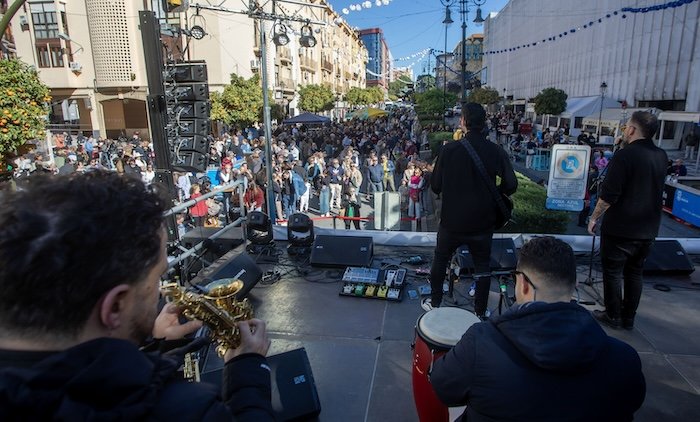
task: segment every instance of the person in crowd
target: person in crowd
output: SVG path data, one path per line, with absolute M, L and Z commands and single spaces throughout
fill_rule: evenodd
M 382 168 L 382 186 L 384 191 L 396 192 L 395 182 L 394 178 L 396 168 L 393 160 L 389 160 L 387 153 L 386 152 L 381 154 L 381 160 L 380 164 Z
M 183 363 L 184 350 L 174 350 L 170 353 L 148 352 L 138 349 L 150 339 L 160 339 L 151 343 L 152 350 L 192 333 L 202 326 L 200 322 L 179 323 L 180 309 L 169 304 L 158 313 L 158 290 L 161 276 L 167 270 L 166 235 L 163 214 L 170 202 L 140 180 L 122 177 L 115 172 L 97 171 L 63 177 L 37 176 L 24 190 L 8 194 L 0 205 L 0 330 L 0 417 L 3 421 L 21 420 L 108 420 L 121 419 L 138 420 L 273 421 L 270 374 L 266 359 L 269 343 L 264 322 L 256 319 L 237 323 L 242 337 L 240 347 L 226 351 L 222 381 L 224 388 L 218 391 L 207 384 L 186 382 L 177 372 Z M 186 347 L 193 349 L 202 342 L 196 341 Z M 95 250 L 100 252 L 100 259 L 94 259 Z
M 678 158 L 668 167 L 667 171 L 667 175 L 675 177 L 683 176 L 687 176 L 687 168 L 683 163 L 683 159 Z
M 487 140 L 483 132 L 486 114 L 482 106 L 475 103 L 467 103 L 462 108 L 460 124 L 466 136 L 460 141 L 451 142 L 442 147 L 438 156 L 431 179 L 431 185 L 433 192 L 441 196 L 442 202 L 435 254 L 431 269 L 431 296 L 423 301 L 422 306 L 426 311 L 441 305 L 443 293 L 443 284 L 448 262 L 457 247 L 467 244 L 473 257 L 476 274 L 490 273 L 490 260 L 492 237 L 500 210 L 489 188 L 485 183 L 466 146 L 461 144 L 467 142 L 471 145 L 482 162 L 489 179 L 496 185 L 496 178 L 500 178 L 500 184 L 496 188 L 501 194 L 511 195 L 516 191 L 518 183 L 508 155 L 501 147 Z M 475 312 L 478 317 L 485 318 L 490 284 L 490 276 L 476 278 Z
M 695 130 L 691 130 L 683 139 L 683 143 L 685 146 L 684 157 L 682 158 L 693 160 L 693 157 L 698 144 L 700 141 L 700 134 Z
M 263 211 L 265 204 L 265 196 L 264 192 L 258 185 L 258 184 L 253 181 L 249 184 L 244 196 L 244 203 L 246 207 L 247 212 L 258 211 Z
M 208 214 L 208 208 L 206 202 L 202 200 L 193 205 L 189 208 L 189 212 L 194 222 L 196 227 L 204 227 L 204 219 Z M 194 200 L 202 196 L 200 184 L 195 183 L 191 185 L 190 194 L 190 199 Z
M 315 187 L 319 194 L 319 212 L 322 217 L 330 217 L 330 177 L 328 169 L 324 169 L 321 173 L 315 180 Z
M 421 194 L 424 184 L 424 180 L 422 176 L 422 169 L 416 165 L 414 168 L 414 173 L 410 178 L 408 186 L 409 190 L 408 194 L 409 198 L 408 203 L 408 216 L 415 219 L 420 220 L 422 211 Z
M 376 192 L 383 192 L 384 171 L 383 166 L 379 164 L 378 159 L 375 154 L 370 160 L 368 170 L 369 193 L 373 195 Z
M 148 184 L 152 183 L 155 178 L 155 172 L 152 164 L 150 164 L 146 166 L 146 170 L 142 173 L 142 179 L 144 183 Z M 96 164 L 97 164 L 96 160 L 94 160 Z
M 532 168 L 532 161 L 536 154 L 536 149 L 537 145 L 534 137 L 529 137 L 527 138 L 526 147 L 526 168 L 528 169 Z
M 559 421 L 563 419 L 586 421 L 631 421 L 645 399 L 646 388 L 639 355 L 631 346 L 606 334 L 598 325 L 587 310 L 570 300 L 576 286 L 576 262 L 572 248 L 562 241 L 549 236 L 529 240 L 520 250 L 517 270 L 513 272 L 516 302 L 508 311 L 485 322 L 472 325 L 452 349 L 434 362 L 429 379 L 438 398 L 447 406 L 467 406 L 460 420 L 477 421 L 513 420 L 524 421 Z M 591 405 L 580 406 L 582 398 Z M 503 397 L 508 397 L 508 406 L 503 405 Z
M 293 176 L 293 172 L 288 164 L 286 164 L 282 171 L 281 184 L 281 197 L 282 207 L 284 214 L 284 219 L 288 219 L 295 211 L 295 196 Z
M 329 169 L 330 183 L 331 198 L 330 200 L 332 209 L 340 208 L 340 203 L 342 199 L 342 189 L 343 171 L 340 166 L 340 162 L 337 158 L 333 158 Z
M 343 192 L 343 199 L 341 203 L 340 215 L 344 217 L 344 223 L 346 231 L 350 229 L 352 223 L 356 230 L 360 230 L 360 222 L 359 218 L 361 217 L 360 211 L 361 205 L 357 193 L 357 189 L 351 184 L 349 182 Z
M 658 129 L 658 119 L 647 111 L 636 111 L 630 118 L 625 129 L 626 147 L 617 152 L 607 167 L 607 174 L 602 184 L 601 192 L 589 221 L 588 232 L 594 236 L 603 215 L 601 230 L 601 260 L 603 268 L 603 276 L 605 311 L 594 311 L 594 315 L 600 322 L 615 328 L 632 329 L 641 296 L 643 283 L 642 276 L 643 265 L 653 241 L 657 235 L 661 218 L 661 207 L 668 158 L 666 152 L 654 145 L 652 138 Z M 624 298 L 622 292 L 624 281 Z

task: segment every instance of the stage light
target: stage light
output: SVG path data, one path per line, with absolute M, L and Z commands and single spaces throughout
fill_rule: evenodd
M 279 46 L 283 46 L 289 43 L 289 38 L 287 34 L 287 30 L 286 26 L 280 23 L 276 23 L 274 27 L 273 41 L 275 45 Z
M 251 243 L 246 248 L 249 253 L 254 254 L 258 254 L 274 245 L 272 226 L 272 222 L 266 214 L 258 211 L 254 211 L 247 215 L 246 239 Z
M 313 35 L 311 26 L 307 22 L 307 24 L 301 27 L 301 34 L 300 43 L 302 46 L 312 48 L 317 44 L 317 41 Z
M 287 224 L 287 236 L 289 244 L 287 250 L 290 255 L 298 255 L 310 253 L 312 245 L 314 241 L 314 228 L 313 221 L 306 214 L 300 213 L 294 213 L 289 217 Z
M 193 39 L 200 40 L 204 38 L 206 34 L 206 33 L 202 26 L 196 25 L 191 28 L 190 29 L 190 33 Z

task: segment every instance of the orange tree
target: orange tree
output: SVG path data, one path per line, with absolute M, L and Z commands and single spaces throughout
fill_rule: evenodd
M 21 152 L 21 147 L 28 141 L 43 138 L 46 122 L 46 118 L 49 112 L 49 88 L 41 82 L 35 69 L 18 60 L 13 59 L 9 60 L 0 60 L 0 162 L 4 162 L 15 154 Z M 3 167 L 0 171 L 7 169 Z

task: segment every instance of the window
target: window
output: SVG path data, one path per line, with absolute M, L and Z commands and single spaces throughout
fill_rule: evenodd
M 37 40 L 50 39 L 58 39 L 59 30 L 57 19 L 55 4 L 51 2 L 49 3 L 30 3 L 30 7 L 34 29 L 34 35 Z
M 64 53 L 59 36 L 59 25 L 56 7 L 53 2 L 35 2 L 30 4 L 30 8 L 35 38 L 38 66 L 43 68 L 54 67 L 65 67 Z M 64 10 L 61 10 L 62 26 L 62 32 L 68 35 L 67 24 L 67 18 Z M 67 41 L 68 49 L 70 51 L 70 46 Z

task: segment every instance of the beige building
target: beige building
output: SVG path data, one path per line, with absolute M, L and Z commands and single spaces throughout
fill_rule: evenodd
M 52 101 L 51 126 L 54 130 L 80 130 L 110 137 L 141 131 L 142 137 L 148 133 L 148 121 L 146 108 L 147 80 L 141 34 L 138 24 L 138 11 L 153 10 L 162 17 L 161 0 L 28 0 L 12 19 L 11 23 L 17 57 L 36 67 L 42 80 L 51 88 Z M 291 114 L 296 114 L 297 89 L 300 84 L 327 83 L 339 97 L 352 86 L 365 86 L 366 52 L 355 32 L 344 22 L 336 24 L 339 17 L 324 0 L 310 0 L 323 8 L 301 7 L 301 15 L 311 20 L 323 21 L 327 25 L 311 25 L 318 42 L 314 48 L 299 47 L 299 23 L 288 24 L 290 44 L 276 48 L 272 41 L 272 25 L 267 21 L 269 86 L 278 102 L 287 105 Z M 169 25 L 183 28 L 198 25 L 204 28 L 207 35 L 201 40 L 165 37 L 169 59 L 206 60 L 208 67 L 210 90 L 222 90 L 233 72 L 247 78 L 260 71 L 259 24 L 245 15 L 216 11 L 200 10 L 198 14 L 191 8 L 187 13 L 169 14 Z

